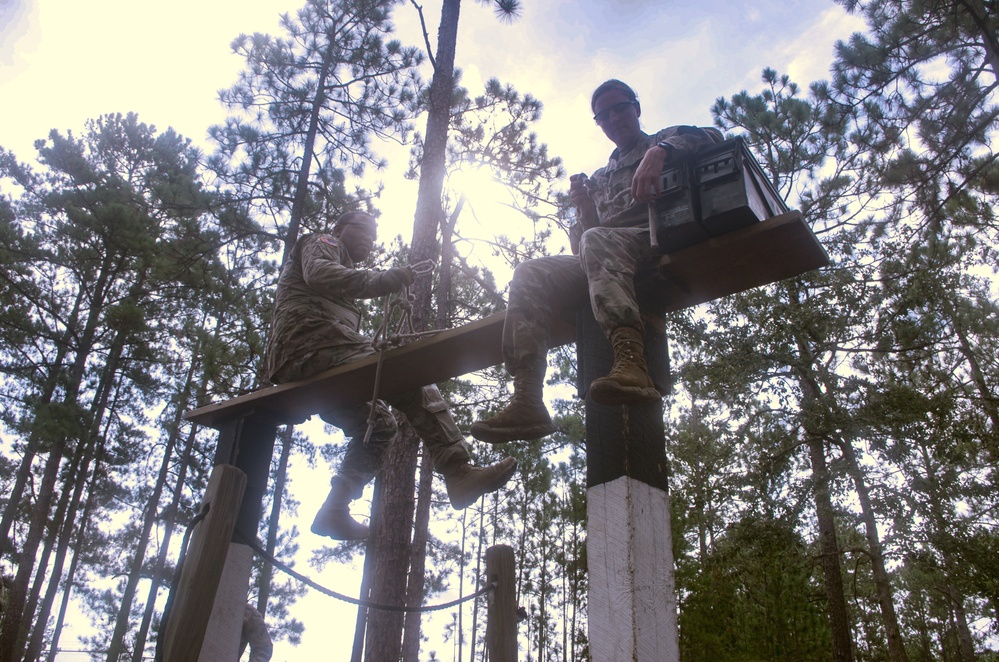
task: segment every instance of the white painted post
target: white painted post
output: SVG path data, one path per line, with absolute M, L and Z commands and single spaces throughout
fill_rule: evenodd
M 588 607 L 588 638 L 592 662 L 679 662 L 678 625 L 668 494 L 662 402 L 633 407 L 604 407 L 587 396 L 590 381 L 609 372 L 613 359 L 612 348 L 587 307 L 579 313 L 577 324 L 577 354 L 580 395 L 586 397 L 587 506 L 587 547 L 589 586 Z M 655 384 L 664 393 L 670 383 L 665 333 L 659 325 L 646 323 L 646 359 Z
M 628 477 L 589 488 L 587 498 L 588 538 L 587 545 L 589 578 L 588 627 L 590 652 L 593 662 L 677 662 L 679 658 L 677 616 L 668 497 L 665 491 Z

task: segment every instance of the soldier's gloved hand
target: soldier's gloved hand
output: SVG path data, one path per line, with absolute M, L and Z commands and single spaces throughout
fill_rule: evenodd
M 401 291 L 406 287 L 414 282 L 415 278 L 414 272 L 408 267 L 393 267 L 379 274 L 378 286 L 382 295 Z

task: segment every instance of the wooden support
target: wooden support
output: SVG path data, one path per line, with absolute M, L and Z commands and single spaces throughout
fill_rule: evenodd
M 610 345 L 588 307 L 578 315 L 577 362 L 580 395 L 586 398 L 587 507 L 588 611 L 588 638 L 592 662 L 679 662 L 677 618 L 667 486 L 667 464 L 662 402 L 632 407 L 605 407 L 590 399 L 587 388 L 592 379 L 609 373 L 613 357 Z M 668 356 L 664 329 L 654 323 L 658 316 L 643 308 L 647 321 L 645 342 L 646 360 L 657 387 L 664 392 L 669 383 Z
M 798 212 L 790 212 L 709 240 L 661 258 L 656 272 L 648 283 L 668 312 L 703 303 L 730 294 L 790 277 L 828 264 L 828 256 Z M 385 352 L 379 392 L 387 394 L 439 382 L 502 363 L 501 342 L 505 312 L 501 312 Z M 379 357 L 370 356 L 301 381 L 262 389 L 255 392 L 186 413 L 187 420 L 217 428 L 250 412 L 268 412 L 280 423 L 300 423 L 325 407 L 357 405 L 370 399 Z M 551 347 L 575 341 L 574 312 L 567 317 L 559 316 L 552 322 Z
M 225 563 L 208 623 L 207 633 L 198 658 L 199 662 L 214 662 L 220 660 L 238 660 L 241 640 L 241 632 L 247 598 L 247 588 L 254 555 L 252 549 L 244 544 L 230 543 L 225 558 Z
M 222 575 L 230 542 L 246 484 L 246 476 L 238 467 L 222 464 L 214 467 L 203 502 L 209 509 L 206 516 L 195 528 L 192 534 L 176 595 L 172 597 L 171 611 L 164 638 L 164 659 L 173 662 L 196 662 L 199 658 L 211 613 Z
M 486 635 L 488 658 L 491 662 L 518 662 L 517 632 L 518 628 L 515 581 L 516 574 L 514 549 L 507 545 L 496 545 L 486 549 L 486 580 L 497 584 L 488 602 L 487 623 Z

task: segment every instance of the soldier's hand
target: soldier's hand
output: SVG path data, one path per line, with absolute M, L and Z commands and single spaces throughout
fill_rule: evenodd
M 589 191 L 585 185 L 587 178 L 586 174 L 581 173 L 570 176 L 570 180 L 569 197 L 573 204 L 578 208 L 592 202 Z
M 591 195 L 590 189 L 587 185 L 587 175 L 583 173 L 570 176 L 570 181 L 569 196 L 571 201 L 576 208 L 578 213 L 578 220 L 583 229 L 587 229 L 597 225 L 597 217 L 596 206 Z
M 379 274 L 379 288 L 382 294 L 387 294 L 401 291 L 415 281 L 415 275 L 413 270 L 408 267 L 393 267 Z
M 654 145 L 646 153 L 637 168 L 632 181 L 632 196 L 638 202 L 650 202 L 661 194 L 660 185 L 660 177 L 666 161 L 666 153 L 663 148 Z

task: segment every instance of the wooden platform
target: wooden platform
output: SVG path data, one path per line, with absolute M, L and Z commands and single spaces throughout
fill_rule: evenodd
M 828 256 L 799 213 L 791 212 L 710 240 L 662 258 L 659 264 L 660 280 L 656 285 L 668 302 L 667 310 L 677 310 L 801 274 L 828 264 Z M 282 423 L 299 423 L 324 409 L 359 404 L 372 398 L 378 356 L 371 356 L 317 375 L 307 380 L 262 389 L 249 394 L 187 412 L 186 418 L 195 423 L 218 428 L 225 422 L 252 412 L 266 412 Z M 380 388 L 382 394 L 439 382 L 501 363 L 501 338 L 505 313 L 501 312 L 457 328 L 447 330 L 385 352 Z M 560 319 L 552 325 L 552 347 L 575 341 L 574 324 Z

